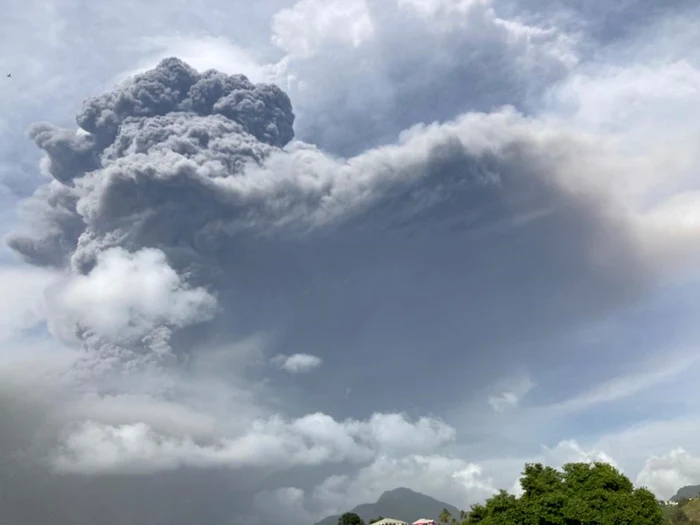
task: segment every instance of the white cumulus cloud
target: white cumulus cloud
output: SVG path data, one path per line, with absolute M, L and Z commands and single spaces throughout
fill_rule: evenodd
M 211 318 L 216 308 L 216 298 L 203 288 L 192 288 L 185 284 L 182 279 L 169 265 L 163 252 L 155 249 L 144 249 L 132 254 L 121 248 L 112 248 L 99 255 L 95 267 L 86 275 L 74 275 L 58 286 L 51 295 L 50 304 L 52 311 L 54 328 L 65 332 L 76 326 L 93 331 L 100 336 L 111 340 L 130 339 L 142 337 L 159 325 L 185 326 L 192 323 L 205 321 Z
M 654 455 L 648 458 L 636 479 L 637 484 L 648 488 L 660 498 L 668 499 L 676 493 L 678 489 L 684 486 L 700 484 L 700 457 L 691 454 L 682 448 L 677 448 L 664 455 Z
M 114 425 L 91 420 L 80 423 L 67 430 L 53 456 L 53 464 L 59 471 L 91 473 L 128 472 L 150 472 L 173 469 L 183 466 L 204 468 L 220 466 L 235 469 L 249 466 L 282 469 L 301 465 L 312 466 L 339 462 L 365 463 L 382 454 L 391 457 L 428 451 L 446 445 L 454 439 L 454 430 L 441 421 L 423 417 L 413 422 L 401 414 L 376 414 L 366 421 L 351 420 L 339 421 L 321 412 L 290 420 L 278 416 L 256 420 L 241 434 L 231 436 L 225 435 L 197 440 L 184 434 L 169 435 L 155 430 L 144 422 Z
M 274 364 L 282 370 L 291 374 L 306 373 L 318 368 L 322 363 L 322 359 L 314 355 L 303 353 L 289 355 L 289 356 L 281 354 L 276 356 L 272 359 L 273 364 Z

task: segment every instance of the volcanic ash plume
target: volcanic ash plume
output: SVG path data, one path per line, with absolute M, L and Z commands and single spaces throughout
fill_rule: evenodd
M 216 247 L 216 241 L 208 230 L 220 220 L 235 219 L 235 195 L 221 190 L 231 178 L 239 177 L 247 165 L 260 163 L 272 152 L 286 145 L 293 137 L 294 116 L 289 99 L 276 85 L 253 84 L 241 75 L 226 75 L 212 70 L 200 74 L 178 59 L 170 58 L 112 92 L 87 101 L 77 118 L 78 133 L 43 123 L 33 125 L 28 134 L 47 155 L 46 168 L 52 179 L 25 204 L 34 227 L 34 233 L 12 235 L 8 244 L 32 264 L 68 270 L 74 275 L 50 293 L 53 330 L 68 340 L 74 335 L 98 353 L 133 358 L 133 348 L 146 345 L 150 352 L 167 349 L 172 330 L 211 318 L 216 310 L 216 298 L 198 284 L 213 282 L 211 265 L 203 263 L 203 254 Z
M 195 247 L 205 233 L 201 228 L 222 216 L 221 209 L 227 204 L 217 197 L 217 179 L 239 173 L 247 163 L 259 162 L 275 149 L 285 146 L 293 137 L 294 115 L 288 98 L 277 86 L 252 84 L 242 75 L 228 76 L 213 70 L 200 74 L 179 60 L 171 58 L 112 92 L 87 101 L 77 119 L 78 126 L 87 133 L 75 133 L 46 124 L 35 124 L 29 135 L 48 156 L 48 170 L 54 180 L 39 191 L 30 205 L 39 209 L 37 234 L 30 236 L 14 235 L 9 244 L 33 264 L 59 267 L 69 263 L 82 274 L 94 265 L 98 253 L 112 246 L 120 246 L 132 251 L 144 247 L 170 248 L 174 251 L 186 251 Z
M 501 317 L 519 320 L 508 332 L 508 338 L 530 337 L 629 297 L 648 281 L 648 272 L 629 227 L 610 196 L 587 183 L 592 172 L 601 180 L 620 165 L 604 147 L 507 109 L 491 113 L 469 113 L 443 124 L 417 125 L 401 134 L 395 144 L 369 150 L 349 159 L 336 158 L 307 143 L 292 142 L 294 116 L 289 98 L 276 86 L 251 84 L 244 76 L 208 71 L 201 74 L 173 57 L 106 94 L 87 101 L 78 117 L 79 133 L 37 123 L 29 134 L 46 153 L 45 169 L 53 178 L 25 204 L 35 232 L 11 236 L 10 246 L 32 264 L 68 270 L 69 278 L 50 292 L 51 329 L 63 339 L 83 344 L 94 357 L 90 370 L 117 362 L 141 369 L 201 350 L 203 332 L 229 342 L 259 334 L 284 333 L 283 348 L 271 349 L 286 354 L 308 353 L 310 348 L 346 373 L 346 357 L 377 359 L 376 347 L 385 349 L 377 366 L 395 366 L 397 354 L 419 354 L 449 333 L 456 339 L 494 343 Z M 362 321 L 363 344 L 353 344 L 350 327 Z M 493 290 L 518 288 L 518 300 Z

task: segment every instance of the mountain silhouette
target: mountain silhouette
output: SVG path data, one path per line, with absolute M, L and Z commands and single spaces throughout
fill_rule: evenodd
M 384 492 L 375 503 L 367 503 L 359 505 L 348 511 L 358 514 L 367 524 L 371 519 L 381 516 L 385 518 L 393 518 L 411 523 L 421 518 L 428 518 L 437 520 L 441 511 L 446 508 L 454 517 L 459 517 L 459 510 L 453 506 L 426 495 L 425 495 L 403 487 Z M 340 515 L 333 515 L 325 518 L 314 525 L 337 525 Z
M 671 499 L 671 501 L 679 501 L 683 499 L 690 498 L 695 498 L 700 496 L 700 485 L 692 485 L 688 486 L 685 486 L 679 489 L 675 495 Z

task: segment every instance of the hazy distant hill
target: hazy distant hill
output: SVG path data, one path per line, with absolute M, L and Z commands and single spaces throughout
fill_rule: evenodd
M 383 493 L 376 503 L 361 504 L 349 511 L 356 513 L 367 523 L 373 518 L 380 516 L 398 519 L 410 523 L 421 518 L 431 518 L 437 520 L 441 511 L 445 508 L 454 516 L 459 516 L 459 510 L 453 506 L 407 488 L 399 488 Z M 339 514 L 322 519 L 316 525 L 337 525 Z
M 694 498 L 700 496 L 700 485 L 690 485 L 692 486 L 687 486 L 680 488 L 676 494 L 670 499 L 673 501 L 679 501 L 686 498 Z

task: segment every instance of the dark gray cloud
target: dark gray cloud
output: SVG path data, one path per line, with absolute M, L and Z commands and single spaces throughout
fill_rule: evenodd
M 76 226 L 85 220 L 76 209 L 80 195 L 79 180 L 98 169 L 111 169 L 114 174 L 102 176 L 102 180 L 109 176 L 114 183 L 114 191 L 122 195 L 121 205 L 103 200 L 105 218 L 133 217 L 144 203 L 128 193 L 140 188 L 138 177 L 147 184 L 153 172 L 146 159 L 138 157 L 148 152 L 175 153 L 182 159 L 221 164 L 223 170 L 238 171 L 246 161 L 260 161 L 272 146 L 282 146 L 292 139 L 294 117 L 288 97 L 275 86 L 251 84 L 243 75 L 229 76 L 212 71 L 201 74 L 176 59 L 167 59 L 155 69 L 139 76 L 122 89 L 87 101 L 77 119 L 79 126 L 90 134 L 78 134 L 46 124 L 35 124 L 28 134 L 48 155 L 50 175 L 60 184 L 52 183 L 37 191 L 44 194 L 31 201 L 29 207 L 47 206 L 46 210 L 29 209 L 30 218 L 41 221 L 37 228 L 42 236 L 32 239 L 18 234 L 9 240 L 10 246 L 29 261 L 41 265 L 61 265 L 75 250 L 82 231 Z M 116 160 L 126 155 L 144 163 L 141 172 L 138 168 L 124 173 Z M 187 166 L 177 165 L 169 177 L 186 178 Z M 169 198 L 164 194 L 160 214 L 167 214 Z M 159 199 L 144 186 L 146 194 L 140 200 Z M 158 217 L 150 219 L 151 228 L 157 229 Z M 94 224 L 95 230 L 105 230 L 109 225 Z M 158 208 L 157 204 L 148 202 L 145 207 Z M 196 157 L 206 153 L 206 160 Z M 206 187 L 196 193 L 206 193 Z M 170 224 L 168 229 L 177 234 Z
M 49 450 L 45 437 L 51 436 L 50 416 L 44 405 L 27 398 L 30 389 L 4 389 L 0 393 L 0 416 L 3 426 L 0 436 L 0 479 L 2 486 L 0 493 L 1 523 L 63 524 L 86 525 L 97 523 L 108 525 L 144 524 L 159 524 L 188 525 L 194 522 L 213 525 L 242 522 L 241 516 L 250 513 L 251 509 L 249 502 L 265 475 L 261 470 L 240 471 L 187 469 L 159 474 L 99 476 L 57 474 L 47 467 L 45 460 Z
M 209 464 L 207 468 L 172 465 L 159 473 L 147 468 L 119 468 L 106 473 L 97 469 L 76 469 L 79 473 L 57 472 L 49 466 L 56 453 L 56 436 L 67 435 L 72 429 L 66 422 L 88 419 L 119 420 L 126 408 L 131 418 L 148 418 L 148 399 L 136 397 L 124 404 L 115 396 L 110 403 L 93 396 L 72 397 L 47 374 L 37 373 L 34 366 L 11 370 L 3 366 L 0 370 L 0 415 L 7 426 L 0 433 L 0 477 L 4 487 L 0 500 L 3 505 L 3 519 L 35 523 L 86 524 L 98 519 L 104 524 L 151 523 L 187 524 L 195 520 L 204 523 L 241 523 L 257 516 L 260 510 L 254 507 L 254 496 L 261 488 L 286 482 L 279 466 L 299 453 L 306 454 L 306 461 L 314 464 L 327 454 L 372 454 L 367 446 L 375 446 L 386 454 L 432 450 L 454 433 L 449 427 L 423 419 L 413 428 L 403 417 L 378 415 L 367 422 L 334 423 L 330 417 L 316 414 L 288 426 L 278 436 L 258 422 L 250 439 L 227 451 L 214 446 L 199 458 Z M 150 415 L 151 423 L 159 419 L 160 425 L 176 427 L 188 419 L 197 427 L 192 413 L 161 400 Z M 105 441 L 93 440 L 93 448 L 81 450 L 88 462 L 108 463 L 120 456 L 120 451 L 105 445 L 109 436 L 104 434 Z M 142 444 L 133 433 L 120 443 L 124 450 L 140 447 L 145 461 L 161 445 L 167 456 L 168 439 Z M 298 468 L 295 483 L 304 480 L 309 472 Z M 208 460 L 220 454 L 221 468 Z M 350 434 L 337 433 L 344 424 Z M 93 415 L 84 409 L 93 402 Z M 300 523 L 298 515 L 289 519 Z M 315 441 L 321 446 L 308 448 Z M 279 420 L 271 426 L 280 426 Z
M 292 139 L 294 117 L 288 97 L 275 86 L 262 84 L 254 85 L 242 75 L 224 75 L 215 71 L 207 71 L 200 75 L 194 69 L 173 57 L 162 61 L 155 69 L 140 75 L 123 88 L 87 101 L 77 119 L 78 125 L 93 135 L 97 144 L 106 145 L 112 143 L 118 135 L 120 125 L 127 117 L 155 117 L 182 110 L 201 115 L 221 115 L 244 126 L 246 131 L 263 142 L 281 147 Z
M 5 447 L 0 455 L 0 475 L 3 485 L 0 501 L 3 523 L 65 524 L 86 525 L 98 522 L 106 525 L 147 524 L 159 524 L 188 525 L 194 522 L 213 525 L 224 523 L 242 523 L 242 517 L 253 511 L 250 502 L 265 473 L 259 470 L 237 471 L 210 469 L 182 469 L 178 471 L 145 475 L 88 476 L 84 475 L 56 474 L 32 457 L 25 442 L 15 448 L 20 452 L 13 455 Z M 23 423 L 17 419 L 17 413 L 2 409 L 27 409 L 20 406 L 0 406 L 0 414 L 7 425 Z M 23 439 L 29 434 L 20 434 Z

